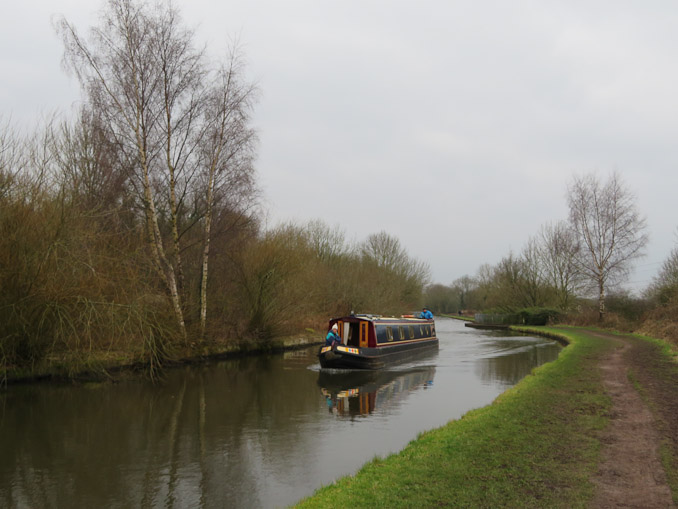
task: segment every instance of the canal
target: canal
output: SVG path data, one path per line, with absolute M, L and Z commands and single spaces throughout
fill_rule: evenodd
M 440 426 L 474 408 L 485 406 L 540 364 L 556 359 L 561 347 L 546 339 L 474 330 L 455 320 L 440 318 L 435 321 L 440 344 L 438 352 L 380 372 L 342 374 L 321 372 L 315 356 L 317 347 L 276 355 L 238 359 L 172 370 L 160 384 L 137 380 L 112 384 L 11 386 L 0 393 L 0 507 L 193 507 L 266 508 L 287 506 L 340 476 L 352 473 L 374 457 L 399 451 L 420 432 Z

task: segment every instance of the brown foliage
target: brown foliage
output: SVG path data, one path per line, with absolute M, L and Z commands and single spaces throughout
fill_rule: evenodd
M 640 334 L 669 341 L 678 348 L 678 303 L 674 302 L 665 306 L 660 306 L 647 313 L 644 322 L 634 331 Z

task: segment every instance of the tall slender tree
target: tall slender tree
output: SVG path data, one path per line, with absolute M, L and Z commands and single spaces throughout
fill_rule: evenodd
M 200 332 L 204 336 L 207 318 L 208 274 L 210 249 L 215 209 L 226 200 L 231 211 L 245 210 L 249 207 L 233 202 L 252 198 L 254 191 L 254 185 L 252 168 L 253 148 L 256 137 L 254 130 L 248 126 L 250 112 L 255 96 L 255 87 L 241 79 L 241 68 L 236 51 L 233 52 L 227 65 L 221 68 L 212 79 L 213 84 L 207 92 L 204 113 L 205 134 L 199 147 L 200 155 L 200 165 L 204 170 L 202 187 L 205 191 L 204 202 L 203 231 L 200 288 Z
M 602 320 L 605 312 L 605 298 L 607 289 L 610 285 L 622 282 L 627 278 L 633 261 L 643 255 L 643 250 L 648 240 L 645 220 L 637 211 L 635 197 L 624 184 L 620 176 L 615 171 L 604 184 L 595 175 L 575 176 L 568 188 L 567 195 L 571 225 L 581 245 L 576 259 L 581 274 L 598 293 L 599 316 Z
M 199 309 L 200 335 L 204 334 L 206 324 L 208 263 L 216 205 L 238 211 L 238 204 L 253 197 L 254 187 L 252 163 L 255 139 L 253 130 L 248 126 L 255 90 L 237 70 L 237 51 L 232 52 L 228 62 L 214 70 L 203 50 L 196 47 L 194 32 L 185 28 L 178 12 L 170 3 L 150 4 L 133 0 L 108 0 L 103 10 L 100 26 L 93 28 L 88 41 L 79 36 L 74 26 L 64 19 L 56 24 L 66 47 L 66 61 L 81 82 L 89 108 L 111 144 L 117 147 L 118 165 L 128 172 L 130 187 L 135 190 L 144 219 L 149 250 L 157 274 L 170 299 L 181 335 L 186 338 L 186 309 Z M 199 302 L 192 306 L 187 303 L 189 296 L 184 285 L 183 237 L 195 227 L 201 228 L 201 235 L 193 235 L 202 246 L 199 281 Z M 186 202 L 190 196 L 193 207 L 188 213 Z

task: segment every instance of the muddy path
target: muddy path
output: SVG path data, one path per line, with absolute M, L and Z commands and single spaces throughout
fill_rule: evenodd
M 678 424 L 678 394 L 675 387 L 662 377 L 657 377 L 653 356 L 645 342 L 636 338 L 589 331 L 591 335 L 613 341 L 617 347 L 602 361 L 601 368 L 605 387 L 612 401 L 609 427 L 602 435 L 601 461 L 598 471 L 592 479 L 597 491 L 591 505 L 596 508 L 616 508 L 623 507 L 646 508 L 675 508 L 665 471 L 660 460 L 660 446 L 663 441 L 675 440 Z M 630 380 L 635 380 L 643 389 L 643 396 Z

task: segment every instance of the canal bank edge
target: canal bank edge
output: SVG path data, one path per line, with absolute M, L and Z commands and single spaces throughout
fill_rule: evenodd
M 513 507 L 585 507 L 590 505 L 600 489 L 596 482 L 609 424 L 614 417 L 613 403 L 604 382 L 601 365 L 620 346 L 608 337 L 593 337 L 594 331 L 571 327 L 518 327 L 516 331 L 549 337 L 569 343 L 557 360 L 538 368 L 488 406 L 472 411 L 440 428 L 422 434 L 402 451 L 384 459 L 378 458 L 367 464 L 355 475 L 342 478 L 299 503 L 298 507 L 368 507 L 377 506 L 398 507 L 446 505 L 468 507 L 508 506 Z M 678 408 L 666 399 L 678 393 L 678 365 L 675 354 L 664 341 L 634 336 L 632 341 L 636 348 L 624 356 L 638 363 L 631 365 L 630 376 L 635 378 L 634 384 L 652 408 L 662 435 L 661 456 L 675 504 L 678 494 L 678 419 L 671 420 Z M 649 395 L 653 383 L 660 385 L 663 396 Z
M 103 352 L 89 356 L 77 353 L 69 357 L 65 356 L 47 360 L 44 366 L 31 369 L 9 369 L 0 370 L 0 389 L 5 385 L 55 382 L 60 383 L 76 383 L 110 381 L 131 377 L 155 376 L 159 373 L 157 367 L 153 368 L 149 362 L 136 360 L 134 354 L 115 352 Z M 241 357 L 285 352 L 323 344 L 324 340 L 317 332 L 311 329 L 307 329 L 299 334 L 263 341 L 249 340 L 224 344 L 219 343 L 202 345 L 187 355 L 178 355 L 162 362 L 162 369 L 203 363 Z M 150 372 L 155 369 L 155 373 Z

